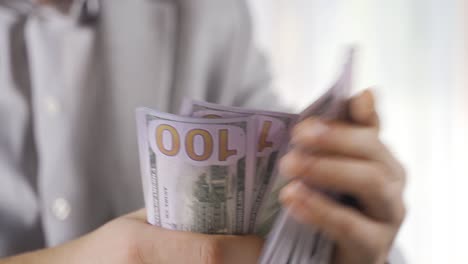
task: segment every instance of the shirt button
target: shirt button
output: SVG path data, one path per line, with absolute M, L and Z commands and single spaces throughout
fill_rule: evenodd
M 49 97 L 46 97 L 44 101 L 45 101 L 45 105 L 46 109 L 49 114 L 54 114 L 52 115 L 58 114 L 61 110 L 60 104 L 57 99 L 51 96 L 47 96 Z
M 57 219 L 62 221 L 66 220 L 69 216 L 71 212 L 71 207 L 69 203 L 66 199 L 62 198 L 57 198 L 53 203 L 52 207 L 52 211 L 54 215 Z

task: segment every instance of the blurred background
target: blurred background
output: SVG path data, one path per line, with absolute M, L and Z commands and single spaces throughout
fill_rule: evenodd
M 468 154 L 468 86 L 468 1 L 464 0 L 250 0 L 258 44 L 271 59 L 276 89 L 287 104 L 299 111 L 331 85 L 337 75 L 347 44 L 358 45 L 356 76 L 354 82 L 355 92 L 371 86 L 377 94 L 383 129 L 383 139 L 403 162 L 407 168 L 408 180 L 405 198 L 409 209 L 407 218 L 396 242 L 410 263 L 468 263 L 467 233 L 468 217 Z

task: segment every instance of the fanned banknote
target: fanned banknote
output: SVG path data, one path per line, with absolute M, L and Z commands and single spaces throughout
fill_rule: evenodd
M 343 120 L 347 118 L 347 102 L 350 95 L 353 58 L 353 50 L 349 50 L 346 62 L 336 83 L 317 100 L 299 115 L 227 106 L 187 99 L 183 103 L 179 116 L 144 108 L 137 108 L 138 142 L 139 146 L 141 170 L 148 223 L 169 229 L 214 234 L 255 234 L 267 237 L 260 261 L 261 264 L 284 264 L 289 263 L 310 264 L 325 264 L 330 262 L 334 244 L 317 229 L 297 223 L 289 214 L 287 210 L 282 210 L 278 198 L 279 192 L 287 183 L 287 178 L 279 175 L 278 168 L 279 160 L 289 149 L 289 132 L 295 124 L 311 116 L 333 120 Z M 340 196 L 321 190 L 337 200 Z
M 222 119 L 206 119 L 183 117 L 155 111 L 145 108 L 138 108 L 137 113 L 137 121 L 142 177 L 148 220 L 151 224 L 174 230 L 180 230 L 214 234 L 243 234 L 245 229 L 246 194 L 253 191 L 248 189 L 252 184 L 254 169 L 254 149 L 252 143 L 255 139 L 255 130 L 253 118 L 245 117 Z
M 287 184 L 287 178 L 277 174 L 275 178 L 271 180 L 270 185 L 267 191 L 268 196 L 264 197 L 255 228 L 256 232 L 262 235 L 268 234 L 268 238 L 261 257 L 260 264 L 272 263 L 279 264 L 294 263 L 293 259 L 301 259 L 301 263 L 305 263 L 324 264 L 329 262 L 332 252 L 333 244 L 322 235 L 311 228 L 305 227 L 301 228 L 302 232 L 297 233 L 300 224 L 293 220 L 286 211 L 282 212 L 279 221 L 274 222 L 281 210 L 278 198 L 280 190 Z M 354 51 L 352 49 L 348 52 L 345 64 L 337 81 L 329 90 L 310 106 L 300 113 L 299 122 L 309 117 L 313 116 L 331 120 L 336 119 L 347 119 L 347 103 L 350 96 L 352 83 L 352 72 Z M 281 242 L 277 239 L 288 241 L 289 245 L 299 243 L 310 245 L 310 248 L 292 247 L 292 251 L 288 251 L 289 247 L 283 248 L 279 246 Z M 280 253 L 285 260 L 276 256 Z M 271 230 L 273 222 L 275 224 Z M 284 234 L 279 237 L 278 234 Z
M 237 107 L 225 106 L 217 104 L 187 99 L 183 103 L 181 109 L 180 114 L 194 117 L 207 118 L 222 118 L 250 116 L 255 120 L 256 126 L 256 140 L 253 142 L 256 147 L 255 174 L 253 193 L 248 195 L 251 199 L 249 205 L 247 205 L 249 214 L 247 215 L 248 227 L 249 232 L 253 231 L 256 217 L 271 177 L 275 174 L 276 165 L 282 154 L 286 149 L 290 131 L 299 117 L 298 115 L 279 112 L 249 109 Z

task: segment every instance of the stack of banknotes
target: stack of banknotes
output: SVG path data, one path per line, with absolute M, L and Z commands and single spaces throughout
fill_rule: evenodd
M 257 110 L 226 106 L 193 100 L 184 100 L 179 116 L 146 108 L 136 109 L 141 169 L 148 223 L 169 229 L 214 234 L 256 234 L 267 238 L 259 263 L 328 263 L 333 249 L 333 243 L 312 227 L 299 224 L 283 209 L 278 201 L 280 189 L 287 184 L 287 178 L 280 175 L 278 168 L 279 160 L 291 147 L 289 143 L 289 132 L 295 124 L 311 116 L 327 119 L 346 119 L 346 103 L 350 96 L 353 54 L 351 49 L 347 55 L 343 68 L 335 84 L 310 106 L 301 113 L 297 114 Z M 335 197 L 339 195 L 329 193 Z

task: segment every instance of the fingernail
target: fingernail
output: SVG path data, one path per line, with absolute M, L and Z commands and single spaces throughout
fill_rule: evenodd
M 285 187 L 282 190 L 279 197 L 281 201 L 286 202 L 292 199 L 296 200 L 300 199 L 304 197 L 305 188 L 306 188 L 302 182 L 298 181 L 293 181 Z
M 329 128 L 324 122 L 318 121 L 314 121 L 311 125 L 298 128 L 298 132 L 294 137 L 292 141 L 293 142 L 297 142 L 294 140 L 298 137 L 316 138 L 319 137 L 324 134 L 329 130 Z
M 307 163 L 306 160 L 307 158 L 302 151 L 295 150 L 291 150 L 288 154 L 283 157 L 280 162 L 279 169 L 281 175 L 286 178 L 291 179 L 298 177 L 300 177 L 304 172 L 307 167 Z
M 291 153 L 289 153 L 280 159 L 279 164 L 279 171 L 281 175 L 283 175 L 288 176 L 290 171 L 293 167 L 291 159 Z
M 324 123 L 319 121 L 316 121 L 308 131 L 308 135 L 312 137 L 316 137 L 320 136 L 328 131 L 329 127 Z

